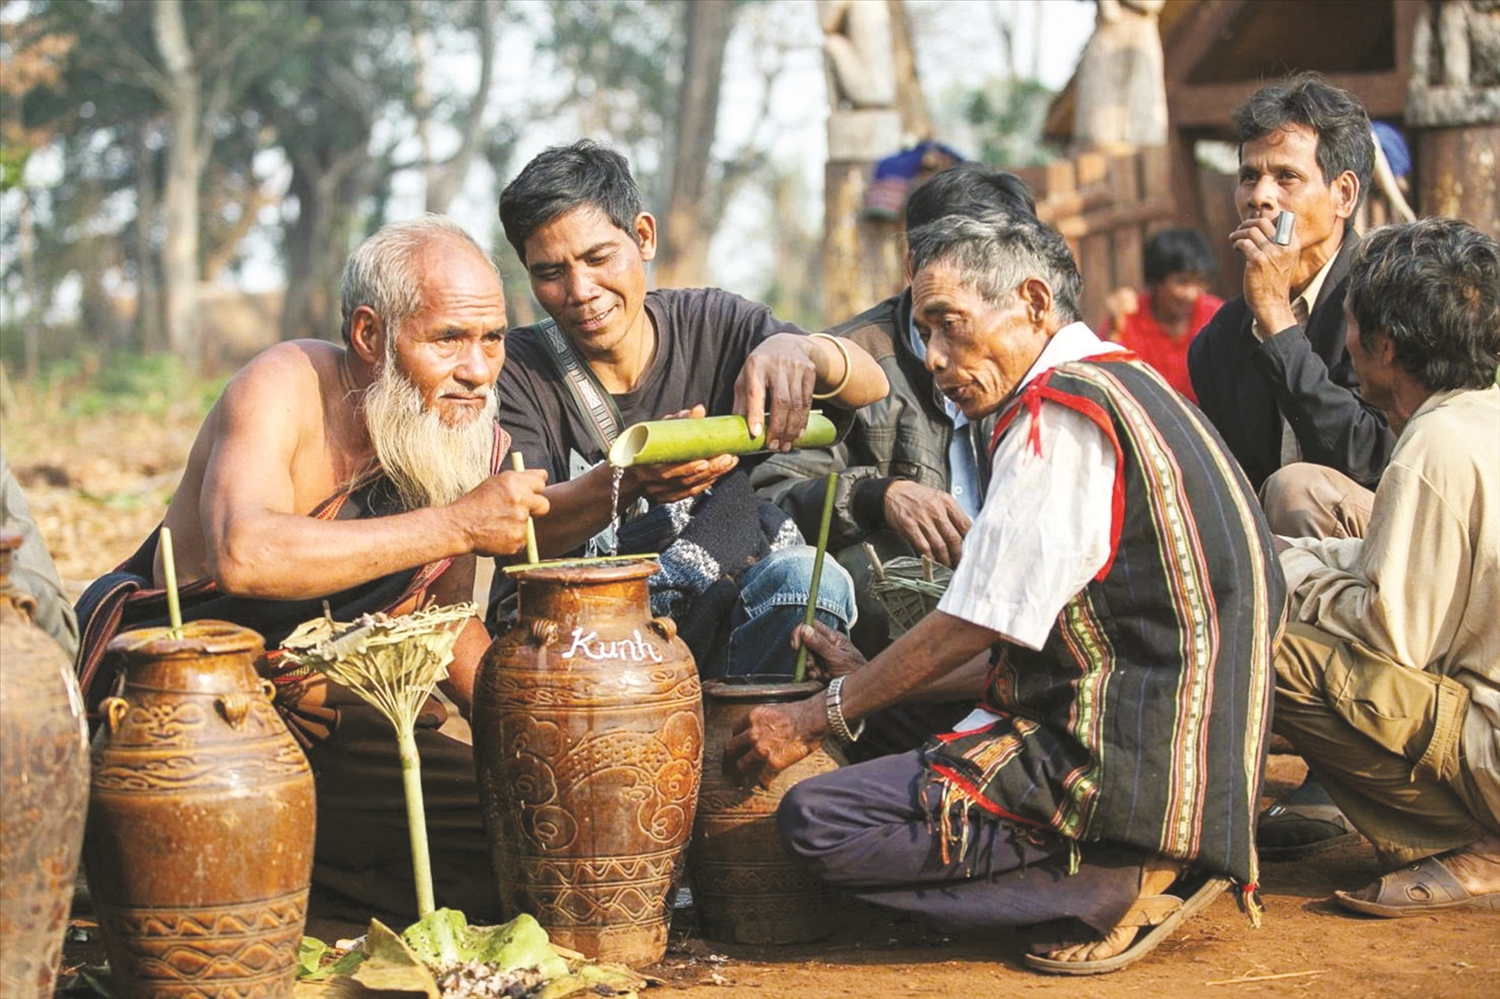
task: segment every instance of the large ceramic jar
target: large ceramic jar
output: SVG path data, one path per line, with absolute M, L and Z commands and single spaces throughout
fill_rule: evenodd
M 489 648 L 476 684 L 472 717 L 478 775 L 501 901 L 509 914 L 532 913 L 557 943 L 600 959 L 642 966 L 658 962 L 665 953 L 671 892 L 679 876 L 693 822 L 701 774 L 703 727 L 700 687 L 693 658 L 669 619 L 650 617 L 647 584 L 656 564 L 637 560 L 623 564 L 544 568 L 519 575 L 519 622 Z
M 19 534 L 0 535 L 0 996 L 17 999 L 51 998 L 61 958 L 83 836 L 88 794 L 88 753 L 86 723 L 80 691 L 67 655 L 49 635 L 32 622 L 35 600 L 10 586 L 10 555 L 20 542 Z
M 839 768 L 837 762 L 820 747 L 793 766 L 777 774 L 770 787 L 740 787 L 722 773 L 723 744 L 755 706 L 802 700 L 822 689 L 822 685 L 811 681 L 799 683 L 705 683 L 706 744 L 703 788 L 689 860 L 694 899 L 703 934 L 710 939 L 745 944 L 787 944 L 823 939 L 835 930 L 830 894 L 813 872 L 786 853 L 776 824 L 776 810 L 786 792 L 801 780 Z
M 313 856 L 315 812 L 313 779 L 306 760 L 269 699 L 269 683 L 258 678 L 254 665 L 264 648 L 259 634 L 227 623 L 203 620 L 187 624 L 178 638 L 162 627 L 124 633 L 111 642 L 110 651 L 126 658 L 126 681 L 121 695 L 102 701 L 103 724 L 94 741 L 92 787 L 83 861 L 119 995 L 135 997 L 220 997 L 281 999 L 291 994 L 305 919 Z

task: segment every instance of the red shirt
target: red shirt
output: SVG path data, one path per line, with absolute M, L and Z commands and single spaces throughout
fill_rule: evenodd
M 1186 334 L 1174 339 L 1155 317 L 1151 307 L 1150 290 L 1138 292 L 1138 311 L 1124 319 L 1123 329 L 1113 331 L 1111 322 L 1105 322 L 1105 330 L 1111 338 L 1136 354 L 1160 373 L 1171 386 L 1193 403 L 1197 403 L 1189 375 L 1187 358 L 1189 346 L 1196 335 L 1223 304 L 1224 300 L 1205 292 L 1195 302 Z

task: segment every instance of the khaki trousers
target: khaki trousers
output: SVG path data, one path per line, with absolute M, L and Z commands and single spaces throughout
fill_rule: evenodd
M 1301 462 L 1287 465 L 1271 475 L 1262 485 L 1260 499 L 1272 533 L 1285 537 L 1347 538 L 1364 536 L 1371 515 L 1374 493 L 1334 469 L 1309 463 Z
M 1383 860 L 1394 866 L 1469 844 L 1500 827 L 1480 796 L 1461 750 L 1461 731 L 1470 700 L 1467 688 L 1447 676 L 1405 667 L 1352 642 L 1343 641 L 1314 627 L 1290 624 L 1275 658 L 1276 683 L 1273 731 L 1286 737 L 1306 760 L 1310 770 L 1357 829 L 1372 841 Z

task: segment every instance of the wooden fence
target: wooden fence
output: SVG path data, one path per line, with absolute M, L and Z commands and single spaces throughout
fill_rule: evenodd
M 1171 186 L 1171 165 L 1167 148 L 1150 148 L 1123 154 L 1083 153 L 1036 168 L 1015 170 L 1032 187 L 1040 218 L 1057 229 L 1068 240 L 1083 278 L 1082 312 L 1086 321 L 1095 328 L 1104 317 L 1106 296 L 1117 287 L 1143 288 L 1142 250 L 1147 238 L 1160 229 L 1192 222 L 1180 219 Z

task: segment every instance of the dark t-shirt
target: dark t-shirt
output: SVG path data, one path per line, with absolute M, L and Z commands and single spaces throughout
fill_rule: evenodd
M 702 403 L 710 416 L 733 412 L 734 384 L 748 355 L 765 339 L 784 332 L 806 335 L 798 326 L 776 320 L 769 308 L 717 288 L 656 290 L 648 292 L 643 305 L 656 325 L 657 339 L 654 357 L 634 390 L 613 396 L 625 426 L 659 418 Z M 506 360 L 498 382 L 500 423 L 511 434 L 529 469 L 547 469 L 551 483 L 571 480 L 606 457 L 594 440 L 588 415 L 578 411 L 535 326 L 513 329 L 506 338 Z

